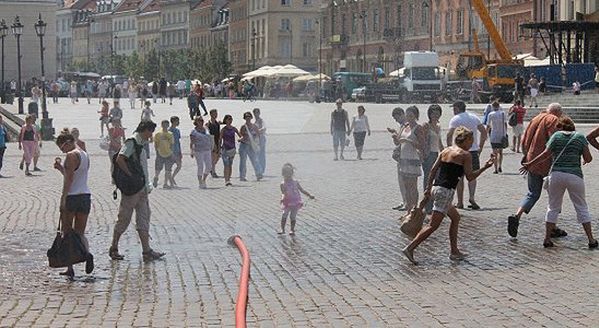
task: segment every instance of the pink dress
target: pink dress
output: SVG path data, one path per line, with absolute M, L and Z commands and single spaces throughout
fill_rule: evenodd
M 284 210 L 297 209 L 302 208 L 303 204 L 300 191 L 299 190 L 299 183 L 293 180 L 283 182 L 283 187 L 285 191 L 284 197 L 282 203 L 282 209 Z

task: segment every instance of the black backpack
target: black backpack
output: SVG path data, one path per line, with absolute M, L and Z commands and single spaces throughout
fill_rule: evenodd
M 133 155 L 127 159 L 127 166 L 132 175 L 127 175 L 119 166 L 116 161 L 119 153 L 115 154 L 112 159 L 113 167 L 112 177 L 115 183 L 116 187 L 120 190 L 122 194 L 129 196 L 137 193 L 145 187 L 145 175 L 140 160 L 141 153 L 143 149 L 142 145 L 138 144 L 134 138 L 130 138 L 125 141 L 126 142 L 130 140 L 133 141 L 135 151 Z
M 517 118 L 517 113 L 515 112 L 513 112 L 509 115 L 508 120 L 508 125 L 514 127 L 518 125 Z

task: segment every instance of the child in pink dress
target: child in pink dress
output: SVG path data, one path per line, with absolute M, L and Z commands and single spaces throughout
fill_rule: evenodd
M 290 228 L 289 235 L 294 235 L 296 216 L 299 210 L 303 205 L 301 194 L 302 193 L 311 199 L 315 199 L 316 198 L 302 188 L 298 181 L 293 180 L 294 168 L 290 163 L 283 164 L 282 173 L 284 180 L 280 186 L 282 195 L 281 202 L 283 212 L 281 220 L 281 230 L 277 233 L 284 234 L 287 217 L 290 216 Z

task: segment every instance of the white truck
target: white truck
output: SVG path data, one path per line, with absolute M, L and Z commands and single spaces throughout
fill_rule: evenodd
M 401 83 L 408 97 L 412 101 L 421 101 L 428 100 L 434 102 L 442 93 L 442 85 L 441 80 L 447 77 L 439 67 L 439 58 L 437 52 L 427 51 L 406 51 L 404 54 L 404 69 L 403 76 Z

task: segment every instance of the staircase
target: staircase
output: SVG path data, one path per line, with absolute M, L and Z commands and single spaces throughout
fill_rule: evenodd
M 599 123 L 599 94 L 593 90 L 583 93 L 580 95 L 574 95 L 570 93 L 556 94 L 549 94 L 538 97 L 539 108 L 545 108 L 551 103 L 556 102 L 561 104 L 564 113 L 572 118 L 577 123 Z M 535 116 L 539 112 L 533 109 L 528 111 L 526 118 L 529 119 Z

